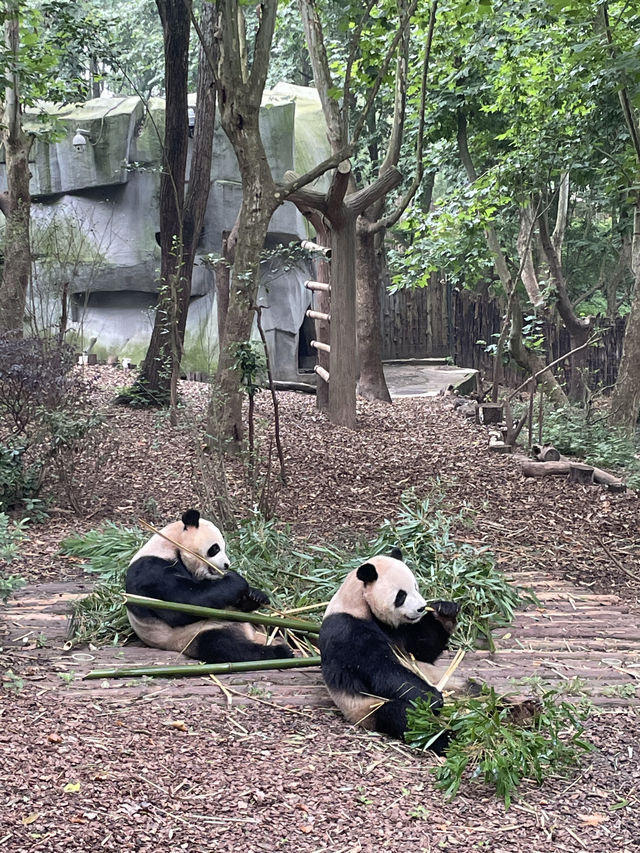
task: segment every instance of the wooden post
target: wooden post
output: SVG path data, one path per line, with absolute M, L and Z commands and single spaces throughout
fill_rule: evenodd
M 355 260 L 355 239 L 356 221 L 355 217 L 347 216 L 341 227 L 333 227 L 332 232 L 331 309 L 332 317 L 340 319 L 330 324 L 330 375 L 328 416 L 332 422 L 352 429 L 356 427 L 356 409 L 355 405 L 357 370 L 356 325 Z

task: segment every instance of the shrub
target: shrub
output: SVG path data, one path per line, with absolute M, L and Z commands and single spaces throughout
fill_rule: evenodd
M 4 512 L 0 512 L 0 559 L 6 562 L 10 562 L 18 556 L 18 548 L 20 544 L 26 537 L 25 529 L 28 519 L 24 519 L 13 523 Z
M 18 548 L 20 543 L 26 536 L 24 529 L 27 519 L 17 522 L 12 522 L 4 512 L 0 512 L 0 560 L 8 563 L 18 556 Z M 0 600 L 5 603 L 11 594 L 26 584 L 25 580 L 17 575 L 0 574 Z
M 47 475 L 55 470 L 72 507 L 78 511 L 82 509 L 75 483 L 76 460 L 81 450 L 87 450 L 91 459 L 99 463 L 98 452 L 103 443 L 97 440 L 97 428 L 102 422 L 102 417 L 91 410 L 89 403 L 90 386 L 78 372 L 72 370 L 75 360 L 73 349 L 66 344 L 43 338 L 20 338 L 10 333 L 0 334 L 0 510 L 12 508 L 36 497 Z
M 514 791 L 525 777 L 540 783 L 551 774 L 558 774 L 579 763 L 582 753 L 594 748 L 582 738 L 583 722 L 589 712 L 589 705 L 575 707 L 565 701 L 559 701 L 556 691 L 548 691 L 540 699 L 537 711 L 524 724 L 514 720 L 514 708 L 492 689 L 484 686 L 482 695 L 445 704 L 438 715 L 434 714 L 429 704 L 422 700 L 417 700 L 408 715 L 407 743 L 424 750 L 440 735 L 447 731 L 452 737 L 444 762 L 433 769 L 437 787 L 453 798 L 459 790 L 465 771 L 469 771 L 471 781 L 482 781 L 493 786 L 508 808 Z
M 620 472 L 631 488 L 640 488 L 640 461 L 637 447 L 633 440 L 622 431 L 608 423 L 607 418 L 575 406 L 555 407 L 545 412 L 543 422 L 543 435 L 545 443 L 553 444 L 560 453 L 581 458 L 590 465 Z

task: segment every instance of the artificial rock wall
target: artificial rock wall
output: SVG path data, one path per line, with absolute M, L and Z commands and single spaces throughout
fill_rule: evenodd
M 164 125 L 164 100 L 153 98 L 146 108 L 137 96 L 95 99 L 82 105 L 50 108 L 62 130 L 57 142 L 37 141 L 32 152 L 33 241 L 36 260 L 30 308 L 40 329 L 56 324 L 65 287 L 72 295 L 72 323 L 82 348 L 95 340 L 92 350 L 103 360 L 112 355 L 138 362 L 144 357 L 151 331 L 159 279 L 160 253 L 155 237 L 159 229 L 158 201 Z M 301 174 L 329 155 L 321 106 L 315 90 L 281 84 L 265 95 L 260 117 L 262 136 L 275 180 L 280 180 L 289 168 Z M 277 258 L 263 265 L 260 303 L 264 305 L 263 322 L 277 379 L 298 379 L 298 338 L 311 297 L 302 284 L 312 271 L 305 265 L 278 264 Z M 220 253 L 223 231 L 232 229 L 241 201 L 241 188 L 235 156 L 219 125 L 215 132 L 210 194 L 198 254 Z M 217 359 L 217 315 L 213 271 L 201 264 L 195 264 L 183 367 L 187 370 L 211 371 Z M 269 246 L 289 243 L 307 236 L 306 223 L 292 204 L 285 202 L 275 213 L 270 224 Z M 84 131 L 85 144 L 80 151 L 71 144 L 78 128 Z M 0 161 L 0 190 L 6 189 L 5 166 Z

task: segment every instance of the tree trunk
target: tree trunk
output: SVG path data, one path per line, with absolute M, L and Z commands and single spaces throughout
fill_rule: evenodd
M 381 356 L 382 344 L 381 301 L 380 295 L 381 283 L 381 272 L 382 232 L 371 233 L 366 227 L 357 229 L 356 260 L 356 291 L 357 335 L 359 362 L 359 379 L 357 387 L 358 393 L 366 399 L 390 403 L 391 399 L 384 375 Z
M 29 188 L 30 174 L 28 158 L 32 142 L 22 129 L 20 114 L 20 97 L 18 72 L 14 71 L 11 75 L 13 86 L 6 89 L 0 136 L 5 148 L 7 181 L 8 191 L 1 207 L 6 217 L 4 263 L 0 293 L 0 331 L 12 330 L 22 336 L 27 292 L 30 278 L 31 262 L 30 239 L 30 207 L 31 201 Z M 5 22 L 5 38 L 9 52 L 13 54 L 16 68 L 18 66 L 19 40 L 19 23 L 17 15 Z
M 619 367 L 617 380 L 611 398 L 611 421 L 629 434 L 633 434 L 637 425 L 638 413 L 640 409 L 640 199 L 636 199 L 634 211 L 634 231 L 632 245 L 632 267 L 635 279 L 635 289 L 630 311 L 627 318 L 622 355 Z
M 240 442 L 243 436 L 242 415 L 242 395 L 240 391 L 240 376 L 235 366 L 238 345 L 250 339 L 259 283 L 259 258 L 264 244 L 274 207 L 267 208 L 264 203 L 269 196 L 269 183 L 273 191 L 271 176 L 263 173 L 250 182 L 243 181 L 243 200 L 239 216 L 239 225 L 234 264 L 231 273 L 231 283 L 228 308 L 224 330 L 224 344 L 220 353 L 210 411 L 210 435 L 220 434 L 236 443 Z
M 184 267 L 185 247 L 189 238 L 184 229 L 184 192 L 188 143 L 187 99 L 188 85 L 188 59 L 190 28 L 189 11 L 182 0 L 155 0 L 163 26 L 166 102 L 163 154 L 163 168 L 160 185 L 160 222 L 161 276 L 152 335 L 142 368 L 134 386 L 136 396 L 161 405 L 168 403 L 176 383 L 184 338 L 184 331 L 190 295 L 190 279 Z
M 541 357 L 527 349 L 522 342 L 522 314 L 518 300 L 514 299 L 511 311 L 511 321 L 509 337 L 509 352 L 514 361 L 526 370 L 533 376 L 544 368 L 545 364 Z M 558 405 L 562 406 L 568 403 L 567 397 L 550 369 L 543 372 L 539 379 L 544 391 L 552 401 Z
M 234 0 L 221 0 L 217 5 L 217 18 L 214 34 L 214 49 L 211 58 L 216 65 L 216 85 L 222 127 L 232 146 L 237 160 L 242 183 L 243 199 L 237 222 L 238 228 L 224 336 L 209 410 L 209 435 L 229 440 L 235 445 L 241 441 L 243 433 L 242 418 L 241 376 L 235 365 L 238 344 L 249 340 L 258 293 L 260 257 L 271 217 L 279 202 L 259 130 L 259 112 L 266 78 L 278 0 L 264 0 L 253 44 L 251 69 L 247 67 L 247 54 L 242 49 L 244 22 L 242 7 Z
M 564 231 L 564 226 L 560 230 L 560 235 L 556 226 L 553 237 L 549 235 L 545 212 L 538 216 L 539 232 L 543 249 L 549 268 L 551 279 L 555 286 L 557 296 L 556 307 L 569 334 L 571 343 L 570 349 L 577 349 L 589 339 L 593 325 L 593 317 L 578 317 L 570 298 L 562 266 L 559 240 Z M 569 388 L 569 397 L 574 400 L 581 400 L 584 396 L 585 389 L 584 374 L 586 366 L 586 349 L 582 349 L 570 358 L 571 370 Z M 560 190 L 559 208 L 568 190 L 565 185 L 564 175 Z

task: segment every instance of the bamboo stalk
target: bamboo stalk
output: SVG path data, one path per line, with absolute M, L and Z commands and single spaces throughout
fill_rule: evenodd
M 451 677 L 460 664 L 465 655 L 465 651 L 462 649 L 458 649 L 447 669 L 436 686 L 439 691 L 442 692 Z
M 319 634 L 320 629 L 319 624 L 309 621 L 296 619 L 286 619 L 259 613 L 248 613 L 232 610 L 216 609 L 182 603 L 171 602 L 125 593 L 124 598 L 124 603 L 160 610 L 169 610 L 191 614 L 202 618 L 249 623 L 299 631 L 303 633 Z
M 287 617 L 294 614 L 307 611 L 315 610 L 328 607 L 329 601 L 324 601 L 313 604 L 295 608 L 282 610 L 276 610 L 277 616 Z
M 320 665 L 320 655 L 306 658 L 292 658 L 210 664 L 195 664 L 176 666 L 155 666 L 113 669 L 93 670 L 85 675 L 83 679 L 90 680 L 102 678 L 120 678 L 150 676 L 155 677 L 186 677 L 216 674 L 310 667 Z

